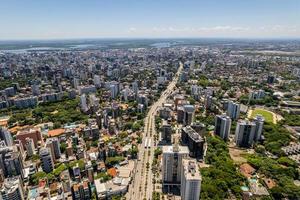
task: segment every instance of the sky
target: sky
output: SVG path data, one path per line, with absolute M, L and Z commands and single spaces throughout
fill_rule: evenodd
M 110 38 L 227 38 L 300 38 L 300 0 L 1 0 L 0 5 L 0 40 L 45 39 Z

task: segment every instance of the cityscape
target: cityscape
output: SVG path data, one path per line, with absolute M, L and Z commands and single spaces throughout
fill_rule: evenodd
M 113 37 L 99 34 L 99 38 L 85 35 L 66 24 L 75 35 L 63 35 L 70 32 L 49 32 L 49 38 L 34 29 L 29 28 L 33 35 L 18 34 L 8 25 L 4 23 L 4 30 L 0 35 L 0 200 L 200 200 L 218 199 L 235 200 L 300 200 L 300 32 L 297 25 L 294 31 L 285 28 L 271 32 L 256 32 L 251 29 L 214 28 L 198 28 L 200 36 L 194 35 L 196 30 L 158 29 L 151 38 L 152 32 L 147 29 L 131 28 L 122 38 L 122 31 L 108 26 L 104 33 Z M 295 11 L 289 13 L 284 6 L 300 8 L 300 3 L 275 2 L 270 8 L 276 10 L 282 5 L 287 18 Z M 136 23 L 140 20 L 148 24 L 152 17 L 140 15 L 138 20 L 124 15 L 124 22 L 128 18 Z M 133 0 L 131 7 L 148 5 L 150 9 L 159 2 L 139 4 Z M 44 24 L 52 25 L 48 20 L 57 18 L 45 12 Z M 102 5 L 104 10 L 110 8 L 109 4 L 90 1 L 95 6 Z M 3 8 L 20 5 L 14 0 L 9 3 L 3 3 Z M 129 6 L 119 2 L 117 10 L 121 8 L 129 12 Z M 37 6 L 36 2 L 26 1 L 24 7 Z M 237 0 L 229 0 L 228 4 L 237 6 Z M 50 10 L 57 7 L 45 0 Z M 180 8 L 181 3 L 174 3 L 174 11 Z M 56 6 L 67 8 L 69 4 L 62 3 Z M 271 0 L 263 0 L 263 6 Z M 189 1 L 196 6 L 199 2 Z M 163 21 L 169 18 L 165 13 Z M 53 10 L 58 15 L 62 14 L 57 10 Z M 16 12 L 8 15 L 19 16 Z M 90 30 L 98 34 L 98 29 Z M 168 6 L 165 1 L 161 6 Z M 88 5 L 83 2 L 83 9 Z M 78 20 L 78 27 L 83 26 Z M 269 10 L 269 16 L 274 16 Z

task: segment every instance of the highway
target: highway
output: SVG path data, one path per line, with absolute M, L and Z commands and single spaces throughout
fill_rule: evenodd
M 155 115 L 157 111 L 158 107 L 159 107 L 165 102 L 168 97 L 173 91 L 178 81 L 179 75 L 183 69 L 183 65 L 181 62 L 175 76 L 171 82 L 170 82 L 165 91 L 163 91 L 160 97 L 150 108 L 145 119 L 142 144 L 139 147 L 139 153 L 134 175 L 131 183 L 129 186 L 128 192 L 126 195 L 126 199 L 139 200 L 152 200 L 152 193 L 154 189 L 154 186 L 152 182 L 153 176 L 151 169 L 152 163 L 157 142 L 154 141 L 154 137 L 156 133 L 155 126 Z M 145 141 L 151 139 L 152 140 L 150 147 L 145 148 Z

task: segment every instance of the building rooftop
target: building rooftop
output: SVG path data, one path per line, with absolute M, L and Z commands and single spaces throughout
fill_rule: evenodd
M 183 131 L 187 133 L 190 138 L 196 142 L 203 142 L 204 140 L 205 139 L 198 134 L 200 133 L 197 133 L 194 129 L 189 126 L 187 126 L 183 128 Z
M 175 152 L 184 154 L 184 153 L 188 154 L 189 152 L 189 150 L 187 146 L 183 146 L 176 145 L 172 146 L 163 146 L 163 153 L 173 153 Z
M 196 160 L 192 159 L 183 159 L 182 162 L 184 170 L 184 174 L 187 180 L 200 180 L 202 179 L 201 175 L 199 171 L 199 168 L 197 164 Z

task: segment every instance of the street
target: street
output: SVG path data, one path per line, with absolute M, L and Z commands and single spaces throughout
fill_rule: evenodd
M 127 199 L 141 200 L 145 199 L 150 200 L 152 199 L 152 193 L 154 190 L 154 186 L 152 182 L 153 176 L 151 169 L 152 164 L 153 160 L 154 152 L 157 146 L 156 147 L 157 142 L 154 142 L 154 137 L 156 133 L 155 124 L 155 115 L 159 107 L 165 102 L 169 95 L 174 89 L 178 80 L 180 74 L 183 68 L 183 64 L 181 62 L 176 74 L 172 81 L 168 85 L 166 90 L 162 92 L 162 94 L 158 100 L 151 106 L 149 111 L 145 119 L 144 129 L 143 136 L 142 144 L 139 145 L 139 158 L 137 162 L 134 176 L 132 182 L 129 187 L 128 192 L 126 195 Z M 150 148 L 144 147 L 145 141 L 149 141 L 149 138 L 152 142 Z

